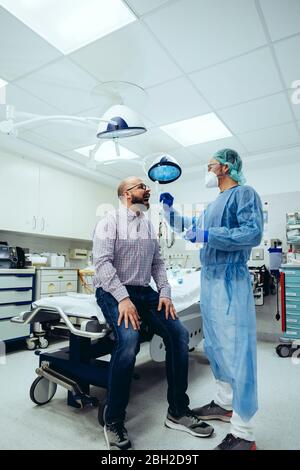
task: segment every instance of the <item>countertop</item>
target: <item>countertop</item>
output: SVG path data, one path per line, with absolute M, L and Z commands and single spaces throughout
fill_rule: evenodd
M 29 267 L 31 268 L 17 269 L 0 269 L 0 274 L 35 274 L 35 267 Z

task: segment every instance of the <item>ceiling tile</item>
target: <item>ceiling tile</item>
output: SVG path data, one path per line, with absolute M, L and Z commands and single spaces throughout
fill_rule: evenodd
M 236 56 L 266 44 L 266 38 L 256 9 L 254 0 L 209 0 L 182 0 L 148 15 L 144 20 L 157 37 L 186 72 L 191 72 L 196 70 Z
M 292 86 L 292 82 L 300 79 L 300 63 L 299 59 L 300 43 L 300 34 L 298 36 L 285 40 L 279 42 L 274 45 L 279 64 L 285 81 L 286 87 L 289 88 Z
M 5 9 L 0 6 L 0 28 L 2 40 L 0 42 L 0 50 L 1 78 L 10 81 L 29 73 L 45 64 L 62 56 L 60 52 L 53 47 L 9 13 Z
M 78 63 L 88 71 L 102 81 L 119 80 L 131 82 L 143 87 L 149 87 L 162 82 L 178 77 L 180 72 L 176 66 L 143 25 L 139 22 L 135 22 L 77 51 L 70 56 L 74 61 Z
M 115 163 L 105 165 L 101 164 L 97 165 L 97 171 L 104 171 L 106 174 L 118 179 L 120 183 L 120 181 L 132 175 L 140 176 L 145 179 L 145 175 L 140 161 L 129 161 L 127 162 L 113 162 Z M 117 193 L 116 196 L 117 199 Z
M 296 33 L 300 32 L 300 4 L 299 0 L 290 0 L 286 1 L 278 0 L 260 0 L 261 7 L 264 14 L 265 18 L 272 40 L 277 40 Z
M 292 123 L 265 129 L 257 130 L 253 132 L 247 133 L 239 136 L 239 138 L 243 144 L 244 144 L 248 151 L 252 152 L 261 151 L 271 148 L 283 147 L 286 145 L 291 145 L 295 144 L 300 143 L 300 137 L 298 132 L 297 132 L 295 124 Z
M 20 111 L 35 114 L 46 115 L 50 115 L 57 114 L 58 110 L 54 107 L 39 99 L 35 97 L 31 94 L 14 85 L 15 84 L 10 84 L 6 86 L 6 103 L 9 105 L 14 105 L 16 108 L 16 114 Z
M 169 137 L 166 133 L 157 128 L 153 128 L 144 134 L 126 139 L 126 147 L 130 150 L 141 156 L 146 156 L 154 153 L 161 152 L 170 152 L 175 149 L 179 147 L 179 143 Z
M 228 108 L 218 111 L 218 114 L 233 134 L 241 134 L 245 132 L 249 132 L 253 130 L 275 126 L 283 123 L 287 123 L 293 120 L 293 116 L 289 107 L 287 99 L 284 93 L 278 94 Z
M 66 58 L 60 60 L 35 72 L 16 82 L 21 87 L 50 104 L 54 105 L 66 114 L 73 114 L 94 106 L 91 94 L 93 90 L 99 83 L 91 76 L 76 65 Z
M 147 89 L 148 99 L 143 110 L 144 114 L 158 125 L 165 124 L 182 120 L 198 115 L 204 114 L 209 112 L 212 110 L 195 89 L 186 77 L 179 77 L 178 79 Z
M 190 167 L 196 165 L 198 162 L 200 160 L 187 149 L 183 147 L 180 147 L 180 148 L 172 150 L 169 154 L 176 159 L 182 168 L 183 170 Z
M 150 0 L 127 0 L 127 4 L 131 7 L 132 7 L 135 12 L 140 16 L 141 16 L 163 5 L 169 1 L 170 0 L 154 0 L 148 1 Z
M 225 148 L 231 148 L 235 150 L 242 155 L 246 153 L 246 150 L 236 137 L 227 137 L 229 138 L 220 139 L 213 141 L 195 145 L 189 147 L 189 149 L 198 159 L 207 161 L 214 153 L 220 149 Z
M 256 51 L 243 56 L 190 75 L 195 84 L 202 93 L 215 108 L 221 108 L 281 91 L 282 87 L 279 77 L 279 75 L 268 47 Z

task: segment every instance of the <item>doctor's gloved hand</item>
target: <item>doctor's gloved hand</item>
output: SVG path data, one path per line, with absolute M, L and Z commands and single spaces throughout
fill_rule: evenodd
M 163 204 L 169 206 L 167 207 L 171 207 L 173 206 L 174 198 L 170 193 L 166 192 L 160 195 L 159 202 L 163 202 Z
M 207 243 L 208 239 L 208 232 L 209 231 L 200 229 L 200 228 L 193 227 L 186 231 L 186 232 L 184 236 L 184 239 L 189 241 L 192 243 L 197 243 L 201 242 L 203 243 Z

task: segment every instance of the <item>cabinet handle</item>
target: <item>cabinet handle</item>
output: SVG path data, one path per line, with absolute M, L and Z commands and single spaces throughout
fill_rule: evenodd
M 46 230 L 45 229 L 45 220 L 46 219 L 42 218 L 42 231 Z
M 36 216 L 33 216 L 33 221 L 32 228 L 35 229 L 36 229 L 37 224 L 37 220 Z

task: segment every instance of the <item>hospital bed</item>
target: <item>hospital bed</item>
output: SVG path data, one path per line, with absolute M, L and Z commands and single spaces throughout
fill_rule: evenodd
M 62 325 L 69 330 L 69 346 L 57 350 L 35 351 L 39 358 L 39 367 L 35 370 L 38 376 L 34 381 L 30 390 L 30 397 L 35 404 L 40 405 L 48 403 L 54 397 L 58 384 L 68 390 L 67 402 L 69 406 L 81 408 L 87 405 L 97 406 L 98 402 L 95 397 L 90 396 L 90 385 L 107 388 L 109 361 L 100 359 L 111 353 L 114 342 L 113 335 L 97 303 L 94 295 L 78 294 L 71 293 L 65 296 L 44 298 L 33 303 L 32 310 L 24 312 L 19 316 L 12 319 L 13 323 L 24 324 L 33 324 L 37 322 L 51 328 Z M 200 272 L 184 272 L 180 277 L 170 278 L 172 289 L 172 299 L 180 319 L 189 332 L 189 346 L 190 350 L 194 349 L 203 338 L 199 302 L 200 292 L 199 288 L 200 280 Z M 161 337 L 155 336 L 149 327 L 141 324 L 141 342 L 148 341 L 150 345 L 149 350 L 151 358 L 159 363 L 165 360 L 165 350 Z M 101 408 L 99 405 L 99 422 L 103 424 Z

